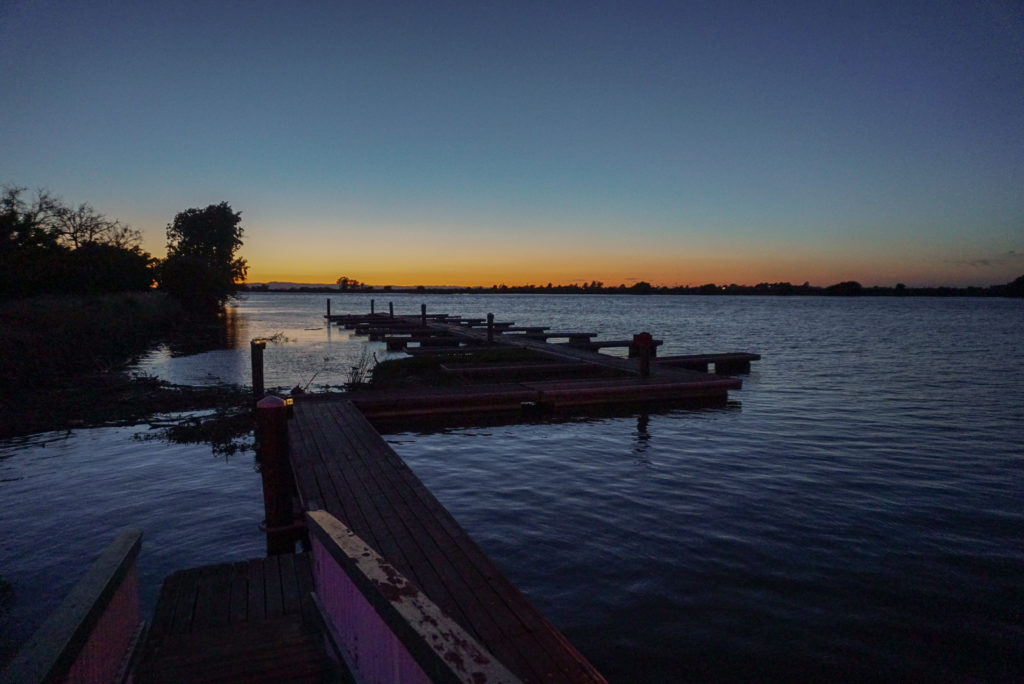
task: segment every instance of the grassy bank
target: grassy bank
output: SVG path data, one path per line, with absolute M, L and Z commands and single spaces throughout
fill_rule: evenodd
M 87 297 L 49 296 L 0 302 L 0 438 L 77 427 L 141 422 L 153 414 L 216 409 L 214 420 L 221 419 L 240 429 L 251 429 L 248 391 L 237 387 L 178 387 L 150 378 L 129 377 L 122 369 L 135 357 L 162 341 L 174 338 L 175 332 L 187 334 L 202 322 L 192 321 L 174 300 L 155 292 Z M 204 434 L 200 429 L 180 433 L 182 441 L 213 441 L 193 438 Z

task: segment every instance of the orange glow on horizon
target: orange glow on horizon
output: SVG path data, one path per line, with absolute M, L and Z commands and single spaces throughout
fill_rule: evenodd
M 750 285 L 781 282 L 826 286 L 845 281 L 857 281 L 866 287 L 905 284 L 909 286 L 987 286 L 1009 282 L 1021 274 L 1013 264 L 997 272 L 952 262 L 940 251 L 916 250 L 916 259 L 907 260 L 906 252 L 873 248 L 750 244 L 742 246 L 708 245 L 700 247 L 667 240 L 634 245 L 628 242 L 579 244 L 554 237 L 525 236 L 518 240 L 436 241 L 409 234 L 398 236 L 389 234 L 387 239 L 351 236 L 342 241 L 327 240 L 311 249 L 310 242 L 263 242 L 257 238 L 242 251 L 250 266 L 248 283 L 283 282 L 333 285 L 341 275 L 371 285 L 473 287 L 582 284 L 597 281 L 611 287 L 645 281 L 657 286 Z
M 697 286 L 709 283 L 720 285 L 736 284 L 750 286 L 760 283 L 789 282 L 798 286 L 808 281 L 812 286 L 825 286 L 853 279 L 868 287 L 876 285 L 891 287 L 900 282 L 913 286 L 986 286 L 1008 282 L 1013 278 L 995 279 L 972 278 L 937 270 L 905 269 L 898 275 L 900 269 L 879 268 L 878 264 L 865 264 L 860 268 L 852 264 L 819 265 L 809 268 L 794 268 L 784 265 L 765 265 L 713 263 L 705 265 L 668 268 L 632 268 L 594 264 L 579 264 L 554 268 L 488 268 L 469 266 L 447 268 L 412 267 L 405 269 L 395 267 L 334 270 L 278 267 L 272 268 L 250 267 L 249 283 L 284 282 L 315 285 L 334 284 L 341 275 L 375 286 L 416 286 L 489 287 L 504 284 L 510 286 L 583 284 L 598 280 L 607 287 L 632 284 L 642 280 L 657 286 Z

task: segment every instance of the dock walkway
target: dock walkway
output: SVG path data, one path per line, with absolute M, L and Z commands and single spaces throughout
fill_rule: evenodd
M 492 562 L 350 401 L 296 401 L 293 416 L 288 422 L 290 460 L 302 510 L 324 509 L 342 521 L 409 579 L 523 681 L 604 681 L 590 663 L 546 620 Z
M 142 682 L 317 682 L 343 680 L 324 649 L 321 621 L 310 597 L 313 581 L 308 556 L 304 554 L 285 554 L 249 561 L 205 567 L 173 573 L 164 581 L 135 680 Z

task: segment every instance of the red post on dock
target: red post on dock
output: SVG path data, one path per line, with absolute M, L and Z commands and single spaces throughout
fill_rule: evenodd
M 294 552 L 295 528 L 292 507 L 292 479 L 288 451 L 288 408 L 284 400 L 275 396 L 266 396 L 257 403 L 257 432 L 259 440 L 259 457 L 265 508 L 265 529 L 267 537 L 267 555 L 273 555 Z
M 655 347 L 651 333 L 646 332 L 633 335 L 633 341 L 631 347 L 631 351 L 635 350 L 636 355 L 639 359 L 641 377 L 649 377 L 650 373 L 650 366 L 652 353 Z
M 253 393 L 257 401 L 262 398 L 265 392 L 264 381 L 263 353 L 266 345 L 266 340 L 262 339 L 253 339 L 250 344 L 251 354 Z M 329 299 L 328 301 L 328 313 L 329 311 Z

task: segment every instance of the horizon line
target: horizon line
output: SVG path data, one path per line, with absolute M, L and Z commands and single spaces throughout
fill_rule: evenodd
M 755 284 L 716 282 L 676 284 L 658 284 L 640 279 L 631 279 L 630 283 L 611 284 L 595 280 L 579 280 L 566 283 L 557 283 L 551 282 L 542 284 L 530 283 L 517 284 L 495 283 L 484 285 L 463 285 L 418 283 L 413 285 L 360 283 L 354 288 L 391 289 L 474 289 L 478 290 L 534 288 L 538 289 L 575 287 L 586 287 L 596 282 L 601 289 L 628 289 L 640 283 L 646 283 L 653 288 L 677 289 L 681 288 L 696 289 L 711 286 L 722 289 L 731 287 L 752 288 L 762 285 L 788 285 L 795 288 L 818 288 L 822 289 L 848 283 L 856 283 L 865 289 L 882 288 L 896 289 L 901 286 L 911 289 L 960 289 L 997 287 L 1009 284 L 1024 277 L 1023 275 L 1018 278 L 1006 282 L 982 284 L 958 285 L 940 284 L 910 285 L 900 282 L 892 284 L 865 284 L 854 279 L 841 280 L 827 285 L 813 284 L 806 280 L 802 283 L 794 283 L 790 281 L 762 281 Z M 269 286 L 274 284 L 307 287 L 339 288 L 338 283 L 282 280 L 264 280 L 238 283 L 245 286 L 264 285 Z

